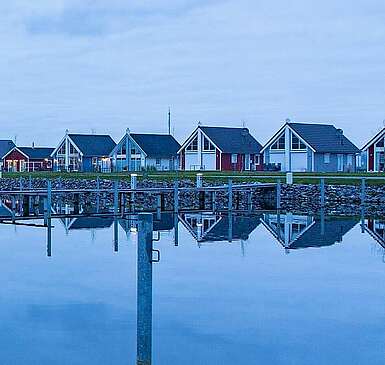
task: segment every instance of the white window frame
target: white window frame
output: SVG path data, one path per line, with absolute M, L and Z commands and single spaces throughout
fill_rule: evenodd
M 232 164 L 236 164 L 238 161 L 238 154 L 231 154 L 231 162 Z

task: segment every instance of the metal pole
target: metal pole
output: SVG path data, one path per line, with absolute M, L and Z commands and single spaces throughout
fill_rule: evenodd
M 365 178 L 362 178 L 361 181 L 361 204 L 363 205 L 365 204 L 366 196 L 366 182 Z
M 232 242 L 233 238 L 233 215 L 231 211 L 230 211 L 228 215 L 228 242 Z
M 179 244 L 179 225 L 178 227 L 179 221 L 178 214 L 175 213 L 174 216 L 174 242 L 175 246 L 178 246 Z
M 47 218 L 50 219 L 51 217 L 52 198 L 52 184 L 51 180 L 48 180 L 47 183 Z
M 97 192 L 96 201 L 96 212 L 99 213 L 100 211 L 100 190 L 99 192 L 100 188 L 100 180 L 99 176 L 97 176 L 96 185 Z
M 326 179 L 322 178 L 320 180 L 320 199 L 321 207 L 324 207 L 325 205 L 325 180 Z
M 118 220 L 116 215 L 114 218 L 114 252 L 118 252 L 119 248 L 118 227 Z
M 277 179 L 276 192 L 276 198 L 277 206 L 277 210 L 280 210 L 281 208 L 281 180 L 279 179 Z
M 248 208 L 248 212 L 251 213 L 252 209 L 252 192 L 251 188 L 248 192 L 247 198 L 248 200 L 247 204 Z
M 178 186 L 178 182 L 179 181 L 175 180 L 174 185 L 174 213 L 177 214 L 179 209 L 179 199 L 178 194 L 179 196 Z
M 48 218 L 47 221 L 47 256 L 50 257 L 52 256 L 52 229 L 51 218 Z
M 138 215 L 139 221 L 138 240 L 137 251 L 137 364 L 144 365 L 150 365 L 152 362 L 152 261 L 153 241 L 152 237 L 153 233 L 153 217 L 151 213 L 141 213 Z
M 115 216 L 118 215 L 118 200 L 119 196 L 118 189 L 118 181 L 114 181 L 114 214 Z
M 228 210 L 231 211 L 232 211 L 233 207 L 233 192 L 232 183 L 232 179 L 229 179 L 228 182 Z

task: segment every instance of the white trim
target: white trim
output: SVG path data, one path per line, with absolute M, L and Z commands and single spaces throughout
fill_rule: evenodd
M 6 159 L 6 158 L 9 154 L 15 150 L 16 150 L 23 155 L 28 159 L 29 159 L 29 156 L 23 152 L 17 147 L 16 146 L 14 147 L 6 154 L 4 156 L 2 159 Z
M 367 150 L 373 143 L 377 143 L 378 139 L 380 139 L 380 137 L 384 137 L 385 133 L 385 127 L 384 127 L 373 137 L 361 148 L 362 151 Z
M 185 141 L 177 152 L 177 154 L 181 153 L 187 146 L 192 140 L 195 136 L 195 133 L 199 131 L 213 144 L 215 148 L 222 152 L 222 150 L 213 142 L 211 138 L 209 138 L 205 132 L 201 129 L 201 126 L 198 126 L 190 135 Z M 213 151 L 203 151 L 203 149 L 201 150 L 204 152 L 215 152 Z M 213 128 L 215 128 L 214 126 Z
M 306 146 L 312 150 L 313 152 L 317 152 L 316 151 L 301 135 L 294 131 L 294 129 L 290 127 L 291 126 L 287 123 L 285 123 L 268 141 L 265 145 L 260 152 L 261 153 L 263 153 L 275 140 L 286 128 L 286 127 L 298 138 L 304 142 Z M 291 146 L 291 137 L 290 139 L 290 143 L 289 150 L 292 151 Z M 275 151 L 284 151 L 282 150 L 272 150 Z M 285 144 L 285 149 L 286 151 L 287 147 Z

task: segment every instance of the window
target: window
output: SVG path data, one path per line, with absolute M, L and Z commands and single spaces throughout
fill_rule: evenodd
M 208 139 L 204 137 L 204 146 L 203 150 L 206 151 L 215 151 L 215 147 Z
M 231 160 L 232 164 L 236 164 L 237 162 L 238 155 L 236 154 L 232 154 L 231 156 Z
M 353 164 L 353 155 L 348 155 L 347 158 L 347 164 L 348 166 L 352 166 Z
M 255 155 L 255 164 L 258 165 L 260 164 L 260 155 Z
M 329 164 L 330 162 L 330 153 L 325 153 L 324 156 L 324 162 L 325 164 Z
M 297 137 L 298 136 L 292 135 L 291 143 L 292 147 L 292 150 L 304 150 L 306 149 L 306 145 Z
M 284 134 L 279 137 L 279 138 L 271 147 L 272 150 L 284 150 L 285 148 L 285 136 Z
M 135 148 L 131 148 L 131 154 L 133 155 L 137 154 L 136 149 Z
M 57 154 L 61 155 L 65 155 L 65 142 L 63 142 L 63 143 L 58 150 Z
M 160 158 L 156 158 L 156 165 L 161 165 L 161 159 Z
M 70 149 L 70 154 L 77 154 L 77 150 L 75 148 L 71 143 L 70 146 L 69 151 Z
M 198 151 L 198 137 L 196 136 L 193 140 L 186 148 L 187 151 Z

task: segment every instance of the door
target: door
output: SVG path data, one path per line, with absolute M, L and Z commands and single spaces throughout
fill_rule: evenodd
M 342 154 L 338 154 L 337 157 L 337 166 L 338 172 L 342 172 L 343 170 L 343 156 Z

